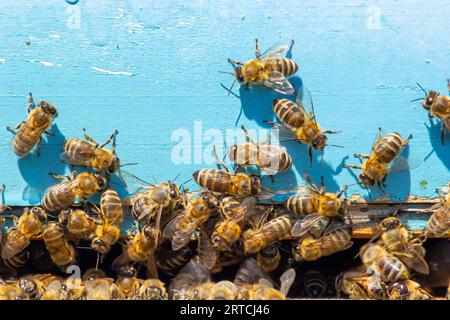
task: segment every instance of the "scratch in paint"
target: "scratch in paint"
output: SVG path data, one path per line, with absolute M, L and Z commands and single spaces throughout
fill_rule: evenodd
M 40 61 L 41 64 L 47 67 L 59 67 L 63 66 L 61 64 L 57 64 L 52 62 L 44 61 Z
M 2 63 L 2 64 L 6 62 L 6 59 L 2 58 L 0 58 L 0 63 Z
M 96 71 L 111 75 L 120 75 L 133 76 L 135 75 L 131 72 L 121 71 L 113 71 L 101 68 L 96 67 L 92 67 L 90 68 Z

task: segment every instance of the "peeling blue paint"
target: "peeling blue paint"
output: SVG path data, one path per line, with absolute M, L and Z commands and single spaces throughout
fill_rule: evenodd
M 191 172 L 211 164 L 173 164 L 170 152 L 177 141 L 171 141 L 171 133 L 180 127 L 192 131 L 194 120 L 203 121 L 203 131 L 214 128 L 223 131 L 244 125 L 252 130 L 264 126 L 263 120 L 272 120 L 271 101 L 278 95 L 259 88 L 247 91 L 234 88 L 240 99 L 229 95 L 221 85 L 230 86 L 232 78 L 216 71 L 232 71 L 226 59 L 230 57 L 241 60 L 250 59 L 254 53 L 254 38 L 259 37 L 263 50 L 280 41 L 297 40 L 291 56 L 301 65 L 295 83 L 303 82 L 312 92 L 318 121 L 324 128 L 344 131 L 330 137 L 330 143 L 342 145 L 343 149 L 327 149 L 322 157 L 316 157 L 312 168 L 308 168 L 306 147 L 290 142 L 285 144 L 295 160 L 292 171 L 275 177 L 276 187 L 288 189 L 303 183 L 302 172 L 308 172 L 317 183 L 323 174 L 327 186 L 332 192 L 355 181 L 353 174 L 339 165 L 347 155 L 348 162 L 357 163 L 351 154 L 369 152 L 379 126 L 386 132 L 398 131 L 404 136 L 410 133 L 414 135 L 406 154 L 412 162 L 420 160 L 420 166 L 410 171 L 392 174 L 387 181 L 387 192 L 395 199 L 403 199 L 410 193 L 423 196 L 435 196 L 434 188 L 449 182 L 450 138 L 445 146 L 440 145 L 440 124 L 431 125 L 420 103 L 408 102 L 421 94 L 415 83 L 446 93 L 446 79 L 450 76 L 448 31 L 450 27 L 450 3 L 442 0 L 397 2 L 393 1 L 304 1 L 287 4 L 283 1 L 192 1 L 188 2 L 123 0 L 93 1 L 42 0 L 38 2 L 20 1 L 0 1 L 0 106 L 2 127 L 15 125 L 26 117 L 27 93 L 32 91 L 36 99 L 45 99 L 58 105 L 59 113 L 55 128 L 56 136 L 43 143 L 40 159 L 34 155 L 18 160 L 10 149 L 11 134 L 0 130 L 1 165 L 0 182 L 7 185 L 6 200 L 9 205 L 36 203 L 36 196 L 55 182 L 47 172 L 68 173 L 69 169 L 58 161 L 62 141 L 67 137 L 80 137 L 82 126 L 97 140 L 104 140 L 113 130 L 118 129 L 118 153 L 123 162 L 140 162 L 131 169 L 137 176 L 149 180 L 154 176 L 159 180 L 169 180 L 179 172 L 184 179 L 191 178 Z M 348 192 L 366 194 L 366 190 L 353 185 Z M 420 186 L 422 179 L 428 182 L 427 189 Z M 265 179 L 266 187 L 274 188 L 269 179 Z M 198 189 L 191 181 L 188 189 Z

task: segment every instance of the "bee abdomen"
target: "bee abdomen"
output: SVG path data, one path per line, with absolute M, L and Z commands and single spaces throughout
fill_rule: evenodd
M 383 256 L 379 262 L 379 266 L 381 271 L 381 275 L 384 280 L 390 282 L 408 278 L 408 271 L 406 267 L 400 260 L 395 257 L 391 256 Z
M 123 218 L 122 202 L 117 192 L 111 189 L 108 189 L 102 194 L 100 204 L 101 210 L 104 220 L 108 223 L 112 223 L 121 222 Z
M 204 188 L 214 192 L 220 192 L 222 193 L 229 192 L 229 186 L 230 174 L 224 172 L 216 169 L 202 169 L 194 172 L 193 177 L 197 184 Z
M 285 201 L 285 207 L 292 213 L 302 216 L 310 214 L 315 212 L 314 204 L 313 199 L 310 195 L 305 194 L 303 195 L 298 195 L 290 197 Z
M 43 207 L 46 211 L 55 212 L 67 208 L 72 205 L 74 199 L 71 195 L 67 193 L 69 188 L 66 189 L 66 184 L 61 184 L 50 188 L 45 194 L 43 202 Z
M 4 264 L 10 269 L 19 269 L 25 265 L 28 261 L 30 256 L 28 250 L 23 250 L 23 251 L 19 253 L 11 258 L 7 259 L 3 259 Z
M 298 69 L 298 65 L 292 59 L 286 58 L 275 58 L 273 59 L 269 59 L 268 62 L 270 65 L 270 70 L 273 71 L 277 71 L 281 73 L 286 77 L 292 76 L 296 73 Z
M 304 111 L 296 104 L 290 100 L 286 99 L 275 99 L 272 104 L 274 112 L 280 120 L 287 125 L 292 127 L 297 128 L 301 127 L 305 122 L 306 117 Z
M 399 133 L 395 132 L 387 135 L 382 140 L 378 142 L 373 151 L 377 156 L 378 160 L 383 163 L 388 163 L 392 161 L 400 152 L 402 148 L 402 144 L 403 142 L 402 138 Z
M 269 221 L 263 228 L 267 230 L 266 233 L 263 229 L 262 233 L 265 234 L 267 233 L 270 242 L 281 240 L 290 239 L 291 237 L 290 232 L 292 228 L 293 224 L 293 220 L 291 216 L 287 215 L 283 215 Z M 272 243 L 267 243 L 270 244 Z
M 449 231 L 450 227 L 450 208 L 448 208 L 444 206 L 439 209 L 431 215 L 428 221 L 427 230 L 432 233 L 436 235 L 441 235 Z
M 35 130 L 26 124 L 24 124 L 24 127 L 20 129 L 18 133 L 14 136 L 13 143 L 13 149 L 16 155 L 20 157 L 24 157 L 28 155 L 38 141 L 39 135 L 36 134 Z

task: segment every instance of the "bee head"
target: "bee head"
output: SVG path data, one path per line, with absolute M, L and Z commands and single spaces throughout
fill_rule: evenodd
M 427 110 L 431 110 L 430 109 L 435 100 L 439 95 L 439 93 L 435 91 L 429 91 L 426 95 L 422 103 L 422 107 Z
M 404 281 L 396 281 L 398 282 L 393 282 L 389 284 L 388 288 L 389 296 L 393 295 L 396 293 L 398 297 L 403 298 L 401 297 L 406 297 L 409 295 L 409 291 L 408 287 Z
M 38 107 L 44 111 L 45 112 L 49 113 L 51 116 L 56 117 L 57 117 L 58 113 L 56 107 L 53 105 L 45 101 L 41 101 L 40 103 L 39 101 Z
M 314 139 L 312 143 L 312 147 L 316 150 L 323 150 L 325 147 L 327 143 L 327 136 L 323 133 L 321 133 Z
M 69 217 L 73 210 L 69 208 L 67 209 L 62 210 L 58 216 L 58 220 L 61 225 L 65 227 L 66 227 L 68 223 Z
M 173 200 L 177 200 L 180 196 L 180 192 L 178 186 L 174 183 L 169 183 L 169 195 L 172 201 Z
M 259 176 L 255 175 L 251 175 L 251 193 L 252 195 L 256 195 L 260 193 L 261 191 L 261 179 Z
M 153 286 L 148 286 L 145 290 L 146 295 L 149 300 L 162 300 L 164 299 L 163 295 L 163 291 L 157 286 L 151 285 Z
M 44 222 L 46 220 L 47 216 L 46 212 L 41 208 L 36 206 L 31 209 L 31 213 L 35 215 L 41 222 Z
M 97 182 L 98 186 L 98 191 L 104 191 L 106 189 L 107 185 L 107 181 L 105 177 L 101 174 L 98 172 L 94 172 L 93 175 Z
M 401 222 L 398 218 L 394 217 L 389 217 L 384 219 L 383 219 L 381 223 L 379 225 L 380 229 L 384 231 L 387 230 L 389 230 L 397 228 L 401 226 Z
M 122 277 L 136 277 L 137 273 L 136 269 L 132 266 L 127 265 L 120 268 L 118 272 L 118 275 Z
M 100 253 L 104 254 L 108 252 L 110 248 L 104 241 L 98 238 L 95 238 L 91 243 L 91 248 L 96 251 Z
M 359 181 L 360 179 L 361 183 L 367 186 L 369 186 L 371 187 L 375 185 L 375 181 L 368 176 L 364 173 L 361 173 L 359 176 Z
M 245 82 L 244 77 L 242 71 L 242 67 L 240 66 L 236 66 L 238 67 L 235 67 L 234 71 L 236 80 L 240 83 L 244 83 Z

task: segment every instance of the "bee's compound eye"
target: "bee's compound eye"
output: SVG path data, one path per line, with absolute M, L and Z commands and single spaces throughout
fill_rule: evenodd
M 33 207 L 32 212 L 32 213 L 37 214 L 39 213 L 39 209 L 37 207 Z

